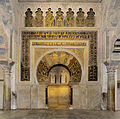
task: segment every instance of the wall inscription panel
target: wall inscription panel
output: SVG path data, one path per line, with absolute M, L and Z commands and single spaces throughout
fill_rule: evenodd
M 22 31 L 22 48 L 21 65 L 21 81 L 30 81 L 30 40 L 34 41 L 33 43 L 32 41 L 32 46 L 38 45 L 39 46 L 45 45 L 47 46 L 51 45 L 60 46 L 75 46 L 73 45 L 82 46 L 86 46 L 85 42 L 76 43 L 76 41 L 82 41 L 86 40 L 89 41 L 89 52 L 88 75 L 88 81 L 97 81 L 97 32 L 95 31 Z M 42 45 L 40 42 L 35 42 L 37 39 L 37 41 L 40 40 L 62 40 L 60 41 L 69 40 L 74 40 L 74 42 L 69 44 L 69 43 L 64 44 L 63 42 L 58 43 L 54 42 L 49 43 L 45 42 L 44 41 Z

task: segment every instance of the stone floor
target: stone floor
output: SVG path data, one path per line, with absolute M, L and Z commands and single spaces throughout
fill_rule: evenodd
M 0 111 L 0 119 L 120 119 L 120 112 L 116 112 L 104 111 L 95 111 L 79 110 L 14 110 L 12 111 Z

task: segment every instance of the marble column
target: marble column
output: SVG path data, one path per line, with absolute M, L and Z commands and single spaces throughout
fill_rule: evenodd
M 13 65 L 12 64 L 10 73 L 11 87 L 11 109 L 16 109 L 17 107 L 16 103 L 17 97 L 16 90 L 16 86 L 15 73 L 15 65 Z
M 11 87 L 10 76 L 9 67 L 5 67 L 5 72 L 4 85 L 4 109 L 6 110 L 11 109 Z
M 108 88 L 107 95 L 108 93 L 107 100 L 107 109 L 113 111 L 115 111 L 115 68 L 116 70 L 115 66 L 107 66 L 108 82 Z

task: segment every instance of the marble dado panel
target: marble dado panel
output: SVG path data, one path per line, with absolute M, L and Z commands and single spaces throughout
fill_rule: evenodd
M 87 85 L 87 98 L 86 96 L 87 100 L 87 107 L 88 105 L 87 109 L 89 109 L 100 110 L 101 108 L 102 97 L 101 94 L 101 86 L 100 85 L 96 85 L 92 86 L 93 85 Z
M 21 69 L 21 80 L 24 81 L 29 81 L 30 79 L 30 75 L 33 75 L 31 74 L 30 73 L 30 41 L 33 40 L 33 41 L 40 40 L 40 41 L 43 40 L 43 41 L 50 40 L 52 42 L 56 42 L 56 40 L 62 41 L 60 42 L 62 43 L 58 43 L 57 42 L 56 47 L 63 47 L 64 45 L 65 44 L 61 42 L 63 41 L 67 41 L 68 39 L 68 42 L 73 41 L 77 42 L 78 41 L 83 41 L 87 40 L 89 43 L 89 47 L 88 45 L 89 50 L 88 69 L 88 80 L 91 81 L 97 81 L 97 32 L 95 31 L 90 31 L 92 32 L 86 31 L 79 31 L 81 32 L 75 31 L 29 31 L 23 31 L 22 34 L 22 52 Z M 76 43 L 71 42 L 73 43 L 68 45 L 73 47 Z M 79 46 L 84 45 L 85 45 L 84 41 L 82 44 L 82 42 L 78 44 Z M 45 42 L 44 41 L 44 45 L 49 45 Z M 33 43 L 34 46 L 37 43 Z M 71 51 L 74 48 L 70 48 Z M 77 50 L 73 52 L 78 52 Z M 41 45 L 39 42 L 38 45 Z M 68 44 L 66 44 L 66 48 L 67 46 Z M 56 45 L 54 44 L 53 44 L 54 46 Z M 48 46 L 44 46 L 46 47 Z
M 18 85 L 17 94 L 17 109 L 46 109 L 46 107 L 47 107 L 45 103 L 46 101 L 45 102 L 46 98 L 46 94 L 45 89 L 46 91 L 46 86 L 44 85 L 37 85 L 29 86 L 31 85 L 26 85 L 22 84 L 24 85 Z
M 17 105 L 18 109 L 29 109 L 31 106 L 30 102 L 31 104 L 31 97 L 30 92 L 31 94 L 30 86 L 18 86 L 18 88 L 17 93 L 18 91 L 17 96 Z
M 99 84 L 87 85 L 83 84 L 81 85 L 74 85 L 72 86 L 73 90 L 73 101 L 72 108 L 74 109 L 78 109 L 99 110 L 101 109 L 102 100 L 101 97 L 101 86 Z M 46 104 L 46 91 L 45 91 L 47 87 L 46 85 L 40 85 L 34 84 L 31 86 L 32 85 L 21 84 L 23 85 L 19 85 L 17 91 L 18 89 L 17 100 L 17 108 L 20 109 L 48 109 L 48 106 Z
M 4 90 L 3 92 L 4 86 L 4 82 L 2 81 L 0 81 L 0 109 L 3 109 L 3 96 Z

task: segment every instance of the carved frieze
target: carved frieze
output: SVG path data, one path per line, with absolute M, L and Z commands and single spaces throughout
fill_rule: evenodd
M 82 12 L 82 8 L 79 8 L 79 12 L 78 10 L 76 18 L 74 16 L 74 11 L 72 11 L 72 7 L 71 9 L 70 7 L 66 13 L 66 16 L 64 16 L 64 12 L 60 9 L 62 8 L 58 8 L 58 12 L 57 10 L 55 18 L 53 15 L 53 11 L 51 11 L 51 8 L 48 8 L 48 11 L 46 13 L 45 18 L 44 20 L 43 11 L 41 11 L 41 8 L 37 8 L 39 9 L 34 13 L 36 14 L 35 18 L 33 18 L 31 9 L 29 7 L 25 13 L 26 14 L 25 21 L 25 27 L 33 27 L 31 26 L 38 27 L 55 27 L 53 26 L 60 27 L 87 27 L 85 26 L 90 27 L 94 27 L 95 25 L 95 13 L 91 7 L 90 9 L 87 13 L 87 17 L 85 18 L 84 14 L 85 14 L 83 10 Z M 43 21 L 45 21 L 45 24 L 43 24 Z

